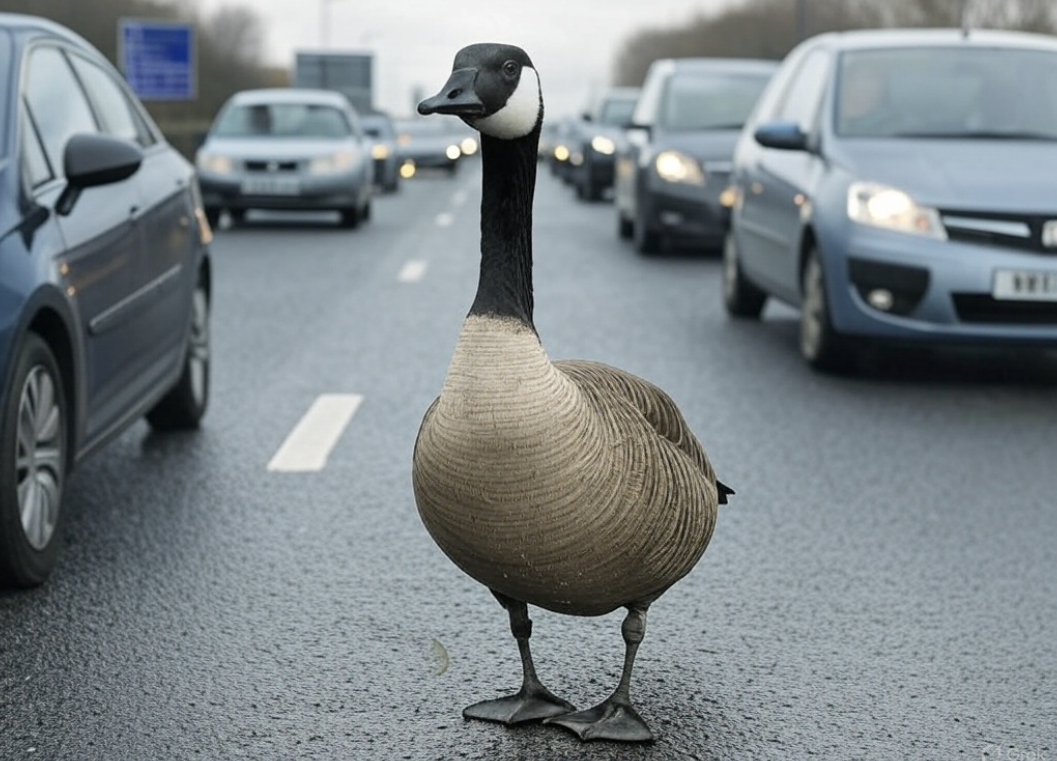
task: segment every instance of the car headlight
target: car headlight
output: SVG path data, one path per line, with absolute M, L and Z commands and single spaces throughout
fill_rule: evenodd
M 878 183 L 860 181 L 850 184 L 847 194 L 847 214 L 852 221 L 883 228 L 946 240 L 947 234 L 936 208 L 919 205 L 906 193 L 898 189 Z
M 385 160 L 390 154 L 388 146 L 384 143 L 375 143 L 372 148 L 372 157 L 376 160 Z
M 457 145 L 453 144 L 447 146 L 445 150 L 445 154 L 448 159 L 454 161 L 461 157 L 462 153 L 461 148 Z
M 355 151 L 351 149 L 346 149 L 330 154 L 313 158 L 309 164 L 309 172 L 313 174 L 329 174 L 338 172 L 349 169 L 355 164 L 357 156 Z
M 705 185 L 705 174 L 703 168 L 695 159 L 681 152 L 672 150 L 666 150 L 659 153 L 654 160 L 654 167 L 659 177 L 667 182 L 697 185 Z
M 478 144 L 475 138 L 467 136 L 460 143 L 460 148 L 462 153 L 467 156 L 475 154 L 478 149 Z
M 609 137 L 602 135 L 597 135 L 592 138 L 591 143 L 592 149 L 598 153 L 605 155 L 611 155 L 615 152 L 616 148 L 615 142 Z
M 233 168 L 233 163 L 229 157 L 222 155 L 199 151 L 196 157 L 196 165 L 199 170 L 217 174 L 228 174 L 232 172 Z

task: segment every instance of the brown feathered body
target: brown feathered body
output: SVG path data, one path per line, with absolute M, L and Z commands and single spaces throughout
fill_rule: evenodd
M 656 386 L 632 374 L 600 363 L 576 360 L 550 361 L 533 329 L 517 319 L 470 314 L 463 325 L 441 394 L 425 414 L 416 442 L 413 465 L 413 487 L 421 519 L 442 551 L 468 575 L 499 593 L 559 613 L 596 616 L 632 603 L 649 604 L 692 569 L 708 545 L 715 524 L 718 499 L 716 478 L 707 456 L 670 397 Z

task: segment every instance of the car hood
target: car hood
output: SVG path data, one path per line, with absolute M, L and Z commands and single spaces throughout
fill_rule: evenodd
M 655 151 L 670 150 L 677 150 L 687 154 L 701 161 L 731 161 L 740 130 L 695 130 L 697 131 L 667 132 L 656 136 L 654 147 Z
M 845 145 L 832 156 L 847 169 L 853 179 L 874 181 L 890 185 L 908 193 L 919 203 L 944 209 L 1021 212 L 1053 210 L 1053 167 L 1057 166 L 1057 142 L 971 139 L 967 140 L 861 140 L 858 145 Z
M 338 151 L 357 147 L 356 142 L 350 139 L 283 138 L 279 139 L 209 138 L 201 148 L 205 152 L 229 157 L 233 159 L 258 159 L 282 161 L 330 154 Z

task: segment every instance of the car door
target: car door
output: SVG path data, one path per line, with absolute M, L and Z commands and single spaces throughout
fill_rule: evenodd
M 67 292 L 77 311 L 85 334 L 85 435 L 89 441 L 116 422 L 134 391 L 137 369 L 135 331 L 130 305 L 134 300 L 136 284 L 133 274 L 140 243 L 137 219 L 141 203 L 135 183 L 124 181 L 82 191 L 68 214 L 51 213 L 67 247 L 54 265 L 64 277 Z M 26 73 L 22 80 L 21 103 L 25 113 L 23 122 L 39 143 L 47 163 L 48 179 L 34 184 L 34 199 L 44 207 L 53 210 L 65 186 L 63 160 L 66 141 L 75 134 L 99 132 L 91 109 L 60 44 L 38 43 L 29 48 L 25 58 Z
M 799 252 L 803 220 L 809 209 L 812 189 L 822 168 L 821 159 L 816 151 L 769 148 L 756 144 L 753 151 L 754 158 L 747 170 L 740 224 L 742 239 L 741 259 L 745 271 L 755 281 L 787 300 L 799 300 Z M 791 78 L 772 118 L 777 121 L 796 123 L 817 144 L 820 107 L 827 85 L 828 75 L 832 68 L 830 51 L 819 47 L 806 55 Z
M 190 292 L 194 285 L 193 257 L 196 224 L 189 185 L 192 180 L 190 166 L 157 136 L 136 105 L 126 87 L 104 66 L 79 55 L 70 55 L 70 61 L 89 98 L 103 132 L 138 144 L 145 155 L 139 171 L 129 181 L 135 186 L 139 200 L 138 222 L 140 243 L 132 273 L 136 302 L 129 306 L 134 314 L 135 365 L 139 369 L 136 380 L 140 393 L 145 393 L 174 372 L 181 359 L 186 339 L 184 328 L 189 324 Z

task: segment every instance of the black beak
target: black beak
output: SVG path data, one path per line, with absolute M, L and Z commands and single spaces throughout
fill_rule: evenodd
M 485 106 L 477 96 L 474 87 L 478 69 L 471 68 L 454 70 L 438 94 L 419 103 L 417 109 L 419 114 L 426 115 L 438 113 L 467 117 L 484 115 Z

